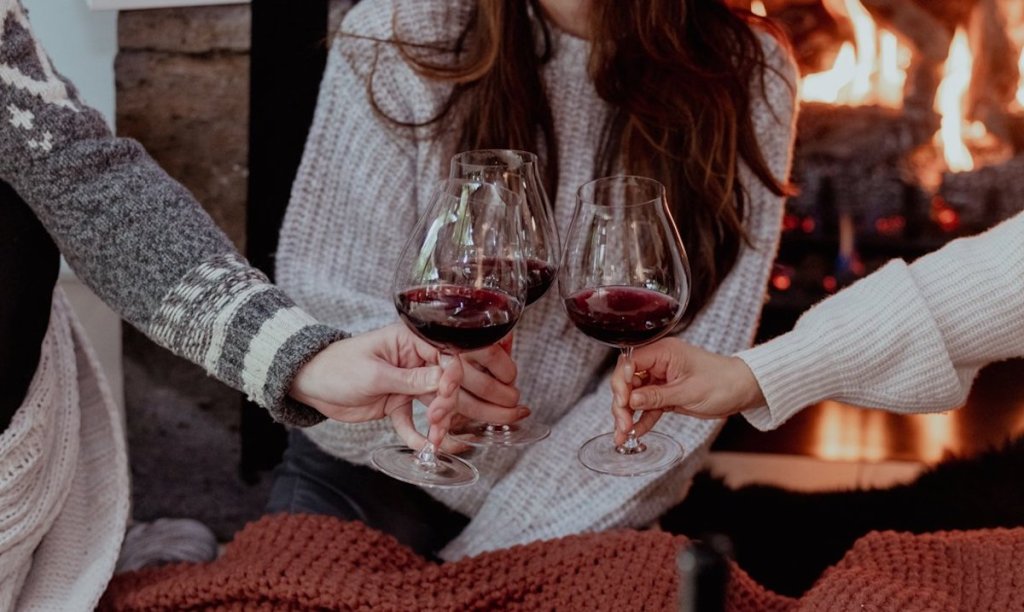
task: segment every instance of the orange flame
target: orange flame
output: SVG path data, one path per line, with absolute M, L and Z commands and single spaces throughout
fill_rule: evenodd
M 958 435 L 956 418 L 950 413 L 914 415 L 907 419 L 912 428 L 898 440 L 894 438 L 891 417 L 883 412 L 860 409 L 832 401 L 821 402 L 815 424 L 813 455 L 822 459 L 833 461 L 877 462 L 888 459 L 901 447 L 909 447 L 919 459 L 927 463 L 937 463 L 948 450 L 956 450 Z
M 801 85 L 801 98 L 805 101 L 811 101 L 850 105 L 879 104 L 897 108 L 902 105 L 903 87 L 906 80 L 906 67 L 909 62 L 910 50 L 900 43 L 894 34 L 878 27 L 867 11 L 858 0 L 826 0 L 825 5 L 837 18 L 847 19 L 853 24 L 855 45 L 848 42 L 842 45 L 831 68 L 822 72 L 807 75 Z
M 1020 106 L 1024 107 L 1024 50 L 1023 48 L 1018 63 L 1018 68 L 1021 75 L 1016 96 L 1017 101 Z
M 973 64 L 973 59 L 965 31 L 961 27 L 955 34 L 944 70 L 944 76 L 936 94 L 935 109 L 941 116 L 941 127 L 936 136 L 936 143 L 942 147 L 947 166 L 953 173 L 973 170 L 975 165 L 973 157 L 965 142 L 966 107 L 965 100 L 970 83 Z M 980 124 L 971 124 L 970 129 L 972 138 L 983 137 L 985 133 L 984 126 Z

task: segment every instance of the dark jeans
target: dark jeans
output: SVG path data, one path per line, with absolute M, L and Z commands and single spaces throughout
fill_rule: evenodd
M 465 527 L 469 518 L 448 508 L 417 487 L 391 478 L 371 468 L 350 463 L 332 456 L 320 449 L 299 430 L 292 430 L 282 463 L 276 468 L 267 513 L 289 512 L 332 515 L 346 520 L 358 520 L 373 528 L 390 534 L 422 556 L 434 559 L 439 551 Z
M 54 243 L 26 204 L 9 185 L 0 181 L 0 433 L 4 430 L 24 399 L 38 363 L 42 341 L 48 325 L 53 290 L 59 270 L 59 253 Z

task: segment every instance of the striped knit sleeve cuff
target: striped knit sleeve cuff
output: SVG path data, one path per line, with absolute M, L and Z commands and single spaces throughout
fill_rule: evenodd
M 831 397 L 838 391 L 835 371 L 825 357 L 827 349 L 821 345 L 821 338 L 798 329 L 759 346 L 741 352 L 736 355 L 746 363 L 756 378 L 766 400 L 766 405 L 742 412 L 743 416 L 755 427 L 763 431 L 775 429 L 808 405 Z
M 295 305 L 285 294 L 269 283 L 266 277 L 235 253 L 225 253 L 209 259 L 185 275 L 174 288 L 167 293 L 146 327 L 146 331 L 154 340 L 179 355 L 203 366 L 208 373 L 244 393 L 254 402 L 268 409 L 276 420 L 295 426 L 311 426 L 325 418 L 314 409 L 292 400 L 287 396 L 293 380 L 299 369 L 328 344 L 348 336 L 344 332 L 322 325 Z

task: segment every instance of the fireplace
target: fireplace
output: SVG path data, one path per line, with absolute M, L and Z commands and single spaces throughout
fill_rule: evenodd
M 784 329 L 807 307 L 894 257 L 912 258 L 941 246 L 951 238 L 980 231 L 1024 208 L 1024 89 L 1020 78 L 1024 63 L 1024 3 L 1014 0 L 734 0 L 738 4 L 770 17 L 788 33 L 803 77 L 800 89 L 801 106 L 793 180 L 801 192 L 788 203 L 780 258 L 772 276 L 765 338 Z
M 1024 208 L 1024 11 L 1021 0 L 734 0 L 735 4 L 771 18 L 788 34 L 803 78 L 800 88 L 801 107 L 792 180 L 800 192 L 788 202 L 779 257 L 772 273 L 759 341 L 788 330 L 805 309 L 895 257 L 911 260 L 957 237 L 982 231 Z M 831 401 L 807 411 L 772 435 L 751 435 L 746 427 L 727 426 L 718 448 L 808 454 L 831 459 L 870 461 L 896 458 L 934 462 L 946 451 L 970 453 L 1024 430 L 1024 364 L 1015 362 L 992 369 L 982 376 L 966 409 L 951 414 L 902 417 L 850 408 Z

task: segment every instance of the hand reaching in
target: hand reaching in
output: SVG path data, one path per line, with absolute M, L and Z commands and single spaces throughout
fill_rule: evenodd
M 706 419 L 722 418 L 764 404 L 764 398 L 756 379 L 745 362 L 736 357 L 728 357 L 709 352 L 676 339 L 666 339 L 634 350 L 631 363 L 627 364 L 624 358 L 620 358 L 612 377 L 613 401 L 613 414 L 616 425 L 616 442 L 622 444 L 631 428 L 640 436 L 649 431 L 664 412 L 673 412 Z M 636 410 L 643 413 L 637 422 L 633 423 Z
M 317 355 L 297 373 L 291 388 L 291 397 L 316 409 L 329 418 L 352 423 L 389 417 L 402 440 L 412 448 L 419 449 L 427 439 L 414 428 L 412 416 L 412 400 L 418 399 L 428 406 L 428 417 L 431 423 L 430 439 L 435 445 L 454 452 L 464 447 L 449 441 L 441 443 L 456 412 L 469 418 L 504 423 L 512 422 L 529 414 L 529 410 L 518 406 L 519 392 L 513 385 L 517 372 L 516 367 L 503 344 L 453 358 L 445 356 L 400 324 L 393 325 L 333 343 Z

